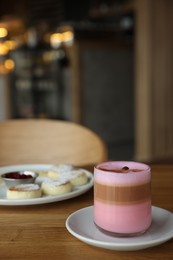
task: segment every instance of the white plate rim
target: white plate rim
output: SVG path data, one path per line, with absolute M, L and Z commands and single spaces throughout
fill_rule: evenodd
M 158 237 L 158 239 L 142 242 L 141 239 L 145 234 L 138 236 L 139 239 L 137 243 L 135 240 L 135 244 L 130 243 L 131 238 L 126 238 L 124 239 L 129 239 L 129 243 L 123 241 L 123 237 L 122 239 L 123 243 L 111 242 L 101 241 L 87 237 L 83 236 L 78 233 L 72 228 L 71 227 L 70 222 L 72 218 L 79 214 L 83 211 L 87 211 L 89 210 L 93 213 L 93 206 L 91 206 L 84 208 L 80 209 L 68 216 L 65 223 L 67 230 L 74 236 L 80 240 L 88 244 L 93 246 L 100 247 L 113 250 L 122 251 L 134 251 L 143 249 L 159 245 L 173 238 L 173 225 L 172 227 L 165 237 Z M 169 214 L 173 224 L 173 213 L 165 209 L 160 208 L 155 206 L 152 206 L 152 217 L 155 218 L 158 213 L 158 212 L 162 212 L 164 214 Z M 86 222 L 84 226 L 88 225 L 87 224 Z M 97 229 L 96 225 L 94 229 Z M 92 217 L 93 219 L 93 214 Z M 146 233 L 148 232 L 147 230 Z
M 83 168 L 77 168 L 79 169 L 83 169 L 86 173 L 90 179 L 88 183 L 84 185 L 80 186 L 73 191 L 65 194 L 53 196 L 44 196 L 39 198 L 23 199 L 10 200 L 6 198 L 2 198 L 1 191 L 0 194 L 0 207 L 1 205 L 8 206 L 33 205 L 44 204 L 48 203 L 61 201 L 73 198 L 78 196 L 81 195 L 86 192 L 93 186 L 94 180 L 93 174 L 89 171 Z M 55 165 L 49 164 L 20 164 L 16 165 L 4 166 L 0 167 L 0 175 L 11 171 L 26 170 L 45 171 L 49 169 Z M 0 183 L 0 188 L 5 187 L 5 183 Z

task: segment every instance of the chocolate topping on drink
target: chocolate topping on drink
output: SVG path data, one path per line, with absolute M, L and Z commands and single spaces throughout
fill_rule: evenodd
M 129 167 L 125 166 L 120 169 L 114 169 L 116 168 L 109 169 L 105 167 L 101 166 L 97 166 L 97 169 L 110 172 L 121 173 L 137 172 L 143 171 L 143 169 L 130 169 Z

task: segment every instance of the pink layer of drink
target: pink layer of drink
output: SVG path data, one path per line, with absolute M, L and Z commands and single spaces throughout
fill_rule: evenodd
M 108 201 L 106 197 L 109 191 L 109 186 L 118 186 L 119 188 L 124 187 L 130 187 L 133 193 L 133 187 L 138 185 L 150 183 L 151 176 L 150 167 L 146 165 L 141 163 L 133 162 L 116 161 L 114 162 L 107 162 L 97 165 L 94 170 L 94 178 L 95 186 L 100 184 L 106 186 L 106 193 L 101 195 L 101 199 L 94 194 L 94 221 L 96 225 L 105 230 L 119 234 L 129 235 L 141 233 L 145 232 L 149 227 L 151 223 L 151 200 L 149 196 L 144 201 L 130 201 L 126 203 L 116 202 L 118 201 L 112 202 Z
M 110 205 L 102 203 L 95 201 L 94 204 L 94 221 L 98 226 L 107 231 L 113 232 L 119 234 L 136 234 L 145 232 L 147 230 L 151 223 L 151 203 L 150 201 L 140 204 L 127 206 L 115 205 Z

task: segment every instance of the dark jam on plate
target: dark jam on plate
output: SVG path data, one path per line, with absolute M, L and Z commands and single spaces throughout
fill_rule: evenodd
M 5 176 L 6 178 L 13 179 L 28 179 L 34 177 L 32 175 L 28 174 L 26 174 L 18 172 L 12 172 L 10 173 L 6 173 Z

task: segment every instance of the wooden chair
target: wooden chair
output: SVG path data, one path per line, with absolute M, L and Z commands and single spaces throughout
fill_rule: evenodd
M 104 142 L 96 133 L 85 127 L 71 122 L 55 120 L 39 119 L 18 119 L 16 120 L 9 120 L 0 122 L 0 165 L 29 164 L 48 164 L 71 163 L 77 166 L 81 166 L 89 164 L 96 164 L 107 159 L 107 149 Z

